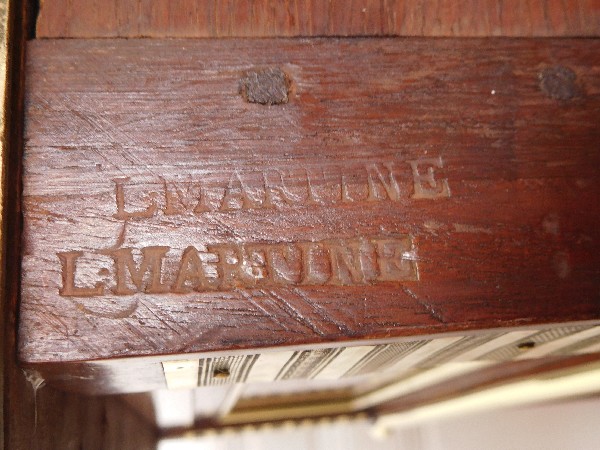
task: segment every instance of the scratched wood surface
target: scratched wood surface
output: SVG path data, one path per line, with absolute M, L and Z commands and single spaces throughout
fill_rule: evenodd
M 599 202 L 600 40 L 474 40 L 314 39 L 310 40 L 139 40 L 31 41 L 28 46 L 23 206 L 24 216 L 20 358 L 29 364 L 135 356 L 342 342 L 459 330 L 600 319 Z
M 600 2 L 596 0 L 460 0 L 331 0 L 327 1 L 297 0 L 274 1 L 270 0 L 108 0 L 101 2 L 94 0 L 41 0 L 37 29 L 37 38 L 77 37 L 82 38 L 107 37 L 265 37 L 288 36 L 556 36 L 597 36 L 600 31 Z
M 22 85 L 22 60 L 25 44 L 24 30 L 27 19 L 27 2 L 0 0 L 0 82 L 3 104 L 0 110 L 0 130 L 1 134 L 0 157 L 2 165 L 2 230 L 0 234 L 2 242 L 1 262 L 0 317 L 0 421 L 2 425 L 0 432 L 0 449 L 12 450 L 99 449 L 104 450 L 130 448 L 153 450 L 159 437 L 153 422 L 140 419 L 138 407 L 135 412 L 122 401 L 113 397 L 91 398 L 57 391 L 42 382 L 35 372 L 24 371 L 17 363 L 17 329 L 19 277 L 20 272 L 19 265 L 13 262 L 20 260 L 20 204 L 20 169 L 21 165 L 23 96 Z

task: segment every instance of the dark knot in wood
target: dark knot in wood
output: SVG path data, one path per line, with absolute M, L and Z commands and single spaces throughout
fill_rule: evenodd
M 264 69 L 248 71 L 240 81 L 239 91 L 244 99 L 250 103 L 257 103 L 265 105 L 286 104 L 289 100 L 289 95 L 291 84 L 291 79 L 278 66 Z
M 577 95 L 576 79 L 577 77 L 575 73 L 569 68 L 562 66 L 554 66 L 543 70 L 539 75 L 540 83 L 540 89 L 549 97 L 558 100 L 568 100 Z

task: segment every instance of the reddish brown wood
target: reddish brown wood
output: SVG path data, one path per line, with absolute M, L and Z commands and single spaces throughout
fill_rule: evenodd
M 17 363 L 17 329 L 19 280 L 20 240 L 21 214 L 20 209 L 23 108 L 23 61 L 25 42 L 24 32 L 27 16 L 27 2 L 1 1 L 0 6 L 0 38 L 7 54 L 0 56 L 0 70 L 2 77 L 6 76 L 7 90 L 2 111 L 2 143 L 0 155 L 2 159 L 2 214 L 0 288 L 0 421 L 2 425 L 0 432 L 0 448 L 8 450 L 101 449 L 115 449 L 132 448 L 148 450 L 155 449 L 158 435 L 152 422 L 143 420 L 117 397 L 90 397 L 59 392 L 49 386 L 34 372 L 24 371 Z M 4 15 L 6 8 L 10 11 L 8 21 Z
M 29 45 L 24 193 L 25 218 L 20 343 L 20 358 L 29 365 L 109 358 L 342 342 L 461 330 L 600 319 L 599 202 L 600 42 L 596 40 L 316 40 L 130 41 L 33 41 Z M 271 106 L 246 102 L 239 92 L 240 79 L 268 67 L 278 67 L 290 78 L 289 103 Z M 192 273 L 202 264 L 209 281 Z M 402 256 L 396 265 L 388 259 L 393 250 Z M 140 270 L 143 248 L 148 274 Z M 197 262 L 196 250 L 211 261 Z
M 307 0 L 227 0 L 110 0 L 99 2 L 95 0 L 41 0 L 36 36 L 43 38 L 70 37 L 262 37 L 289 36 L 540 36 L 597 36 L 600 30 L 600 2 L 596 0 L 505 0 L 501 2 L 493 0 L 331 0 L 327 1 Z
M 7 419 L 10 430 L 7 441 L 7 449 L 33 449 L 48 450 L 74 448 L 119 450 L 125 448 L 132 448 L 148 450 L 155 449 L 159 435 L 154 423 L 148 422 L 129 406 L 119 396 L 91 397 L 58 391 L 46 385 L 34 392 L 30 385 L 23 385 L 10 395 L 12 408 Z M 28 402 L 18 404 L 12 403 L 16 397 Z

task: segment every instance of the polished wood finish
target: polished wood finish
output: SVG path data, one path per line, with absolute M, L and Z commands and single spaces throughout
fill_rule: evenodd
M 600 2 L 596 0 L 461 0 L 283 0 L 108 0 L 100 2 L 93 0 L 47 0 L 41 2 L 37 31 L 37 38 L 156 37 L 250 37 L 315 36 L 597 36 L 600 25 Z
M 24 194 L 24 237 L 20 360 L 41 370 L 61 362 L 297 345 L 322 344 L 533 324 L 599 319 L 599 183 L 600 42 L 596 40 L 472 40 L 317 39 L 297 40 L 34 41 L 29 44 Z M 250 95 L 243 89 L 261 88 L 264 81 L 285 85 Z M 264 76 L 268 68 L 278 68 L 286 77 Z

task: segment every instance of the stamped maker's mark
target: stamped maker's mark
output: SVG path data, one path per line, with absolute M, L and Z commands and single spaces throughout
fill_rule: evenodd
M 151 294 L 181 294 L 281 286 L 366 285 L 419 280 L 415 244 L 413 236 L 388 234 L 316 241 L 217 243 L 174 249 L 169 246 L 154 245 L 140 248 L 125 247 L 119 238 L 115 247 L 93 250 L 69 250 L 56 254 L 61 263 L 62 285 L 58 293 L 64 297 L 129 296 L 140 293 Z M 113 217 L 126 223 L 132 220 L 146 220 L 158 215 L 166 216 L 237 210 L 317 205 L 332 206 L 343 203 L 379 202 L 384 201 L 397 202 L 403 199 L 428 200 L 451 197 L 447 178 L 436 178 L 436 170 L 445 168 L 441 157 L 406 161 L 402 167 L 396 162 L 360 164 L 335 168 L 325 165 L 317 170 L 302 168 L 298 172 L 273 170 L 241 173 L 236 170 L 227 177 L 220 174 L 214 179 L 175 183 L 160 179 L 159 190 L 147 190 L 152 184 L 137 184 L 126 178 L 115 179 L 116 212 Z M 228 180 L 224 186 L 218 180 Z
M 107 295 L 125 296 L 138 293 L 155 294 L 184 294 L 194 292 L 225 291 L 240 288 L 255 288 L 281 286 L 366 285 L 387 282 L 404 282 L 418 279 L 418 275 L 415 248 L 412 237 L 408 235 L 397 235 L 328 240 L 315 242 L 222 244 L 209 245 L 201 247 L 189 246 L 182 252 L 174 252 L 167 246 L 152 246 L 139 249 L 122 248 L 97 252 L 95 256 L 101 267 L 80 266 L 79 261 L 86 255 L 81 250 L 58 253 L 62 266 L 62 285 L 60 295 L 66 297 L 89 297 Z M 98 273 L 98 280 L 86 286 L 76 278 L 81 269 L 87 274 Z
M 187 181 L 172 181 L 160 179 L 149 185 L 146 179 L 140 184 L 125 178 L 114 179 L 115 187 L 116 211 L 113 217 L 120 220 L 147 219 L 158 215 L 173 216 L 190 214 L 199 215 L 208 212 L 263 209 L 282 209 L 301 206 L 333 206 L 339 204 L 391 201 L 396 202 L 404 199 L 431 200 L 451 197 L 448 179 L 437 176 L 437 171 L 444 169 L 443 159 L 439 157 L 412 160 L 403 162 L 374 163 L 289 169 L 272 169 L 261 171 L 235 171 L 219 175 L 215 178 L 206 177 Z

